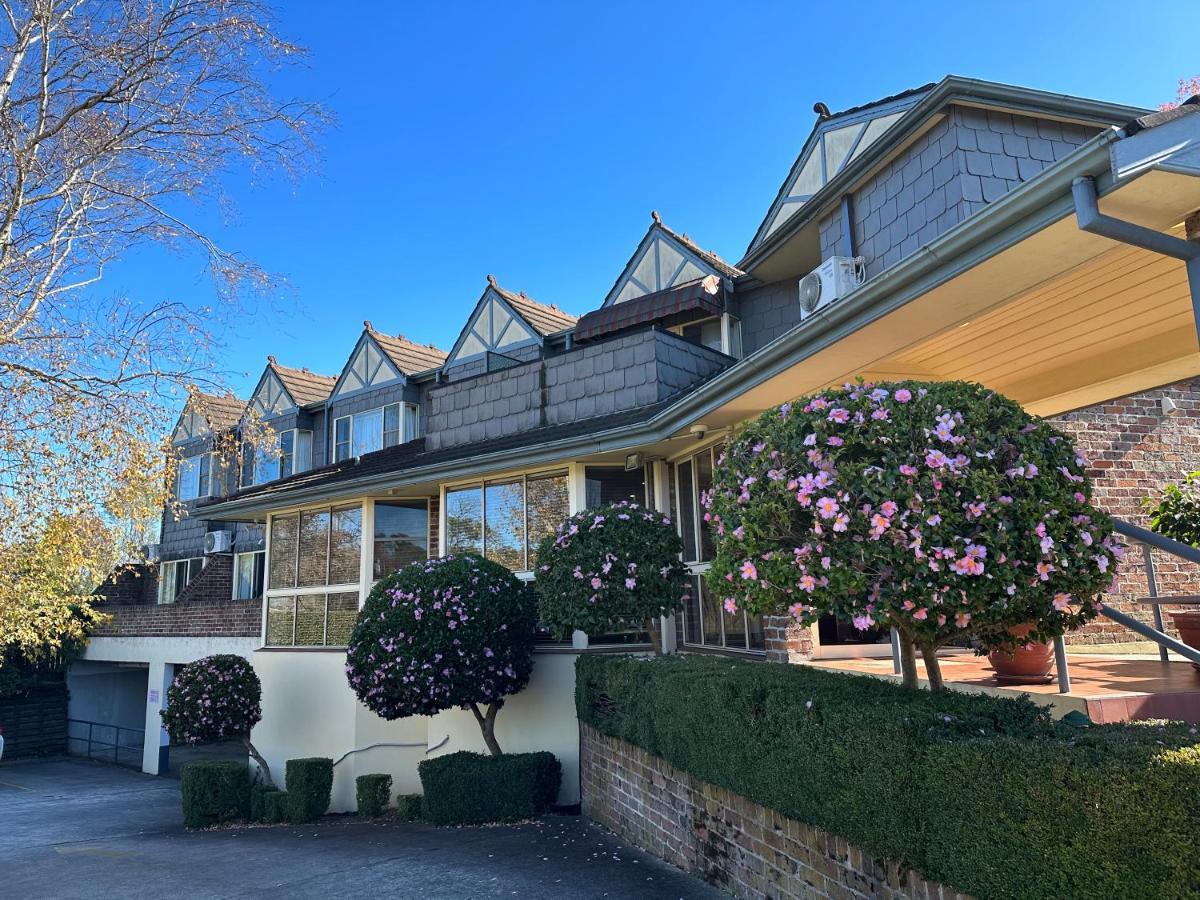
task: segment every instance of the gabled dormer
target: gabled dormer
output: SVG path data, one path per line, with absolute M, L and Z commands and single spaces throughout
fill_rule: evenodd
M 171 434 L 171 444 L 180 445 L 195 440 L 209 437 L 213 434 L 235 426 L 241 417 L 246 403 L 230 394 L 222 395 L 207 394 L 197 391 L 191 391 L 184 408 Z
M 606 296 L 603 307 L 670 289 L 711 276 L 721 279 L 731 279 L 743 273 L 713 253 L 702 249 L 686 235 L 678 233 L 664 225 L 658 212 L 651 212 L 652 223 L 620 275 Z
M 332 391 L 331 399 L 343 399 L 351 395 L 395 383 L 404 384 L 413 375 L 435 369 L 443 363 L 446 357 L 445 352 L 434 346 L 418 344 L 407 339 L 403 335 L 393 336 L 376 330 L 368 319 L 364 324 L 364 329 Z
M 240 480 L 242 487 L 268 482 L 307 470 L 314 465 L 314 434 L 319 439 L 324 420 L 322 415 L 305 410 L 320 406 L 328 397 L 337 379 L 314 373 L 305 368 L 296 369 L 280 365 L 273 356 L 268 356 L 268 363 L 248 403 L 249 415 L 242 422 L 242 460 Z
M 542 304 L 521 293 L 515 293 L 501 287 L 493 275 L 487 275 L 488 284 L 443 365 L 445 369 L 484 359 L 490 352 L 504 356 L 532 348 L 542 348 L 547 336 L 569 330 L 576 323 L 577 317 L 564 312 L 553 305 Z
M 235 443 L 235 430 L 246 408 L 246 403 L 230 394 L 216 395 L 190 390 L 188 400 L 172 432 L 174 475 L 174 498 L 185 502 L 224 494 L 228 487 L 229 460 Z

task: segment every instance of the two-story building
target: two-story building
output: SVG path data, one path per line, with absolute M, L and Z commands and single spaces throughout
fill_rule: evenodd
M 1200 265 L 1189 222 L 1200 206 L 1200 105 L 1161 113 L 1023 88 L 952 77 L 835 114 L 818 103 L 818 118 L 740 262 L 731 265 L 662 223 L 657 213 L 608 292 L 580 319 L 502 287 L 490 276 L 449 353 L 365 328 L 336 378 L 270 364 L 244 407 L 273 428 L 275 442 L 243 458 L 236 485 L 215 458 L 204 464 L 210 434 L 244 421 L 226 397 L 208 417 L 185 409 L 175 440 L 189 461 L 178 488 L 189 515 L 165 523 L 157 573 L 146 573 L 142 603 L 111 603 L 115 622 L 92 641 L 85 665 L 149 665 L 146 770 L 158 765 L 156 718 L 171 668 L 219 645 L 250 657 L 264 683 L 264 718 L 253 738 L 274 766 L 299 755 L 336 758 L 335 807 L 350 808 L 355 774 L 391 771 L 399 791 L 417 790 L 416 764 L 425 754 L 482 748 L 475 721 L 465 712 L 386 723 L 357 703 L 344 678 L 344 646 L 358 609 L 376 579 L 411 560 L 448 553 L 476 551 L 532 578 L 531 548 L 567 514 L 604 500 L 631 497 L 671 514 L 683 537 L 686 561 L 699 577 L 713 552 L 698 500 L 712 480 L 717 450 L 739 422 L 800 394 L 855 378 L 971 379 L 995 388 L 1073 431 L 1094 460 L 1100 498 L 1118 515 L 1135 518 L 1140 497 L 1198 464 Z M 697 579 L 692 601 L 673 625 L 671 647 L 781 659 L 887 654 L 887 635 L 859 632 L 831 620 L 809 630 L 726 612 Z M 507 750 L 550 749 L 564 761 L 563 803 L 578 801 L 578 735 L 572 706 L 575 655 L 636 642 L 637 635 L 592 636 L 564 645 L 542 643 L 530 688 L 507 703 L 496 732 Z M 189 633 L 208 616 L 239 624 L 220 638 Z M 1098 628 L 1079 639 L 1106 639 Z

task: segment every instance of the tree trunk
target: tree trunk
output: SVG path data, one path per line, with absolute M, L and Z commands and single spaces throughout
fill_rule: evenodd
M 654 617 L 648 617 L 645 621 L 645 627 L 649 634 L 653 652 L 656 657 L 663 655 L 662 646 L 662 642 Z
M 937 648 L 933 646 L 922 646 L 921 651 L 926 670 L 926 673 L 930 691 L 937 692 L 945 689 L 937 653 Z
M 486 714 L 480 712 L 478 705 L 474 703 L 469 705 L 480 726 L 483 738 L 488 749 L 492 756 L 501 756 L 502 752 L 494 734 L 494 724 L 499 705 L 493 701 L 487 708 Z
M 904 687 L 914 690 L 919 689 L 919 683 L 914 646 L 908 635 L 901 631 L 899 635 L 901 659 L 902 683 Z
M 270 788 L 275 787 L 268 763 L 266 761 L 256 749 L 248 737 L 243 739 L 246 748 L 249 754 L 259 766 L 263 779 L 264 786 Z

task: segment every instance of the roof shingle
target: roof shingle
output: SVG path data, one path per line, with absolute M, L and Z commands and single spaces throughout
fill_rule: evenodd
M 194 397 L 195 406 L 194 411 L 203 416 L 213 430 L 217 430 L 232 427 L 240 421 L 246 406 L 246 402 L 229 393 L 223 395 L 209 394 L 197 391 Z
M 501 287 L 492 276 L 489 276 L 489 282 L 494 290 L 530 325 L 542 336 L 559 332 L 572 328 L 579 318 L 566 312 L 553 305 L 547 305 L 534 300 L 523 293 L 516 293 Z
M 439 367 L 443 364 L 448 354 L 444 351 L 432 345 L 417 344 L 402 336 L 393 336 L 377 331 L 368 324 L 366 329 L 400 371 L 407 375 L 423 372 Z
M 270 356 L 267 363 L 298 406 L 303 406 L 323 401 L 328 398 L 336 382 L 336 377 L 316 374 L 305 368 L 298 369 L 281 366 Z

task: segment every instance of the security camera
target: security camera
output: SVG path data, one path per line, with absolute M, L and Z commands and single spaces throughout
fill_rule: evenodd
M 698 441 L 703 439 L 707 432 L 707 426 L 703 424 L 697 423 L 690 428 L 690 433 L 693 438 Z

